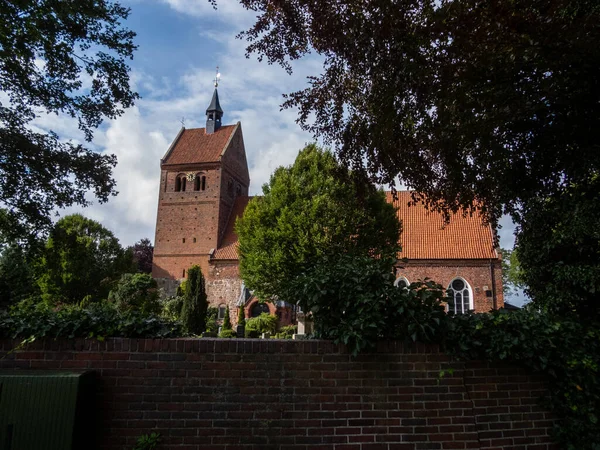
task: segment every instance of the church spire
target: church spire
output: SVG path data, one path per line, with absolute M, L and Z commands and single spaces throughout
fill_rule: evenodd
M 217 68 L 217 72 L 214 80 L 214 84 L 215 88 L 210 105 L 209 106 L 206 111 L 207 118 L 206 125 L 206 134 L 211 134 L 217 131 L 221 126 L 221 120 L 223 113 L 223 111 L 220 105 L 219 100 L 217 88 L 219 83 L 220 78 L 220 74 L 218 71 L 218 65 Z

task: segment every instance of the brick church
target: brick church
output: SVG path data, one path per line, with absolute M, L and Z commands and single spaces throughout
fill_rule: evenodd
M 208 300 L 211 306 L 219 308 L 219 317 L 229 308 L 233 323 L 237 320 L 237 307 L 244 305 L 247 318 L 266 312 L 278 315 L 281 325 L 294 322 L 294 306 L 284 303 L 259 303 L 244 286 L 238 271 L 237 237 L 234 231 L 235 220 L 242 215 L 247 204 L 250 180 L 241 124 L 222 125 L 223 113 L 216 88 L 206 114 L 206 128 L 181 129 L 161 161 L 160 185 L 152 276 L 168 291 L 172 292 L 181 280 L 185 279 L 187 268 L 198 264 L 205 276 Z M 427 210 L 421 205 L 408 207 L 411 192 L 401 191 L 395 199 L 388 193 L 388 201 L 394 203 L 403 226 L 401 239 L 402 251 L 398 258 L 406 258 L 408 262 L 399 261 L 396 270 L 396 285 L 401 288 L 416 280 L 430 278 L 448 288 L 455 299 L 453 307 L 458 314 L 471 309 L 479 313 L 504 306 L 501 276 L 501 260 L 495 248 L 494 230 L 477 216 L 454 215 L 446 226 L 441 215 Z

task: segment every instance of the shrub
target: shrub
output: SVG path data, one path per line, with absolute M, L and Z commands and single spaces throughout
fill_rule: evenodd
M 246 321 L 245 317 L 245 313 L 243 305 L 238 308 L 238 321 L 237 325 L 245 326 L 245 321 Z
M 290 325 L 282 327 L 276 335 L 277 340 L 278 339 L 292 339 L 294 334 L 297 334 L 297 326 L 295 325 Z
M 259 337 L 263 333 L 269 333 L 274 335 L 277 329 L 278 324 L 278 320 L 276 316 L 273 316 L 267 313 L 262 313 L 260 316 L 253 318 L 246 319 L 246 324 L 245 328 L 246 332 L 246 335 L 250 334 L 252 335 L 247 337 Z
M 183 306 L 183 297 L 179 296 L 175 296 L 166 299 L 163 304 L 162 309 L 162 316 L 167 318 L 171 320 L 181 320 L 181 313 Z
M 107 302 L 93 303 L 84 308 L 77 305 L 68 305 L 50 306 L 44 303 L 35 304 L 26 301 L 13 306 L 9 312 L 0 314 L 0 338 L 27 338 L 31 337 L 40 338 L 63 338 L 148 337 L 164 338 L 184 336 L 180 323 L 151 314 L 147 314 L 136 311 L 119 311 L 115 305 Z
M 143 273 L 138 273 L 134 274 L 123 274 L 115 287 L 109 294 L 109 300 L 114 302 L 117 307 L 120 311 L 126 311 L 135 310 L 144 313 L 149 313 L 158 314 L 161 310 L 161 306 L 158 299 L 157 283 L 150 275 Z
M 232 330 L 232 324 L 231 324 L 229 308 L 227 305 L 225 308 L 225 313 L 222 326 L 222 330 Z
M 185 284 L 184 299 L 182 310 L 182 322 L 185 328 L 188 332 L 199 336 L 206 328 L 206 315 L 208 304 L 205 289 L 205 282 L 204 277 L 199 266 L 192 266 L 188 271 L 188 278 Z
M 222 329 L 220 334 L 219 335 L 220 338 L 233 338 L 237 337 L 237 336 L 236 332 L 231 329 Z
M 218 313 L 218 308 L 213 307 L 209 307 L 208 309 L 207 307 L 206 322 L 206 331 L 210 333 L 217 333 L 218 331 L 218 325 L 217 321 Z

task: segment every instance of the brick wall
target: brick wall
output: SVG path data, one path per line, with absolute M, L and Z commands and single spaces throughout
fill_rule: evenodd
M 230 340 L 191 339 L 163 340 L 110 339 L 104 342 L 78 340 L 37 342 L 0 360 L 0 368 L 38 369 L 89 369 L 97 371 L 99 378 L 98 402 L 102 425 L 100 449 L 130 449 L 139 435 L 156 431 L 163 436 L 162 449 L 195 450 L 309 450 L 357 450 L 476 449 L 547 450 L 553 448 L 548 435 L 552 424 L 549 413 L 538 406 L 537 399 L 544 393 L 542 380 L 519 369 L 475 363 L 463 364 L 452 361 L 433 347 L 419 345 L 407 346 L 397 343 L 382 344 L 375 352 L 353 358 L 341 347 L 322 341 Z M 0 342 L 0 358 L 18 342 Z M 440 378 L 440 371 L 450 368 L 455 371 Z
M 458 277 L 464 278 L 470 286 L 473 294 L 474 311 L 479 312 L 487 312 L 493 309 L 493 298 L 486 296 L 486 286 L 490 291 L 492 287 L 492 279 L 489 260 L 445 260 L 441 261 L 433 260 L 410 260 L 406 263 L 401 263 L 397 269 L 397 277 L 404 276 L 410 283 L 429 278 L 447 288 L 452 280 Z M 502 284 L 501 262 L 497 260 L 493 264 L 497 307 L 501 308 L 504 304 Z

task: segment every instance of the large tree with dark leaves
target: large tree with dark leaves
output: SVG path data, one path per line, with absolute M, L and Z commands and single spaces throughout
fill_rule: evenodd
M 600 168 L 600 2 L 588 0 L 519 0 L 513 1 L 439 0 L 240 0 L 244 6 L 260 13 L 254 27 L 240 35 L 249 41 L 248 51 L 291 70 L 291 62 L 314 50 L 325 58 L 323 74 L 310 78 L 307 89 L 288 95 L 284 107 L 299 107 L 299 121 L 304 128 L 334 145 L 345 163 L 366 169 L 377 182 L 392 182 L 396 176 L 409 186 L 426 195 L 427 201 L 454 209 L 475 204 L 497 217 L 503 210 L 510 213 L 532 197 L 553 195 L 569 185 L 586 179 Z
M 148 238 L 144 238 L 137 242 L 130 248 L 133 254 L 133 258 L 134 262 L 137 266 L 138 272 L 151 274 L 152 270 L 153 254 L 154 248 L 151 242 Z
M 132 41 L 135 34 L 120 23 L 128 17 L 129 10 L 110 0 L 36 0 L 10 1 L 0 0 L 0 167 L 0 207 L 5 209 L 0 216 L 0 232 L 9 237 L 22 238 L 49 229 L 51 210 L 76 204 L 87 205 L 86 192 L 92 191 L 100 202 L 105 202 L 114 191 L 115 182 L 110 174 L 117 160 L 113 155 L 101 155 L 78 143 L 63 142 L 57 134 L 41 132 L 32 123 L 37 116 L 56 114 L 76 119 L 88 142 L 92 140 L 94 130 L 106 118 L 112 119 L 120 115 L 138 97 L 130 88 L 127 61 L 136 49 Z

